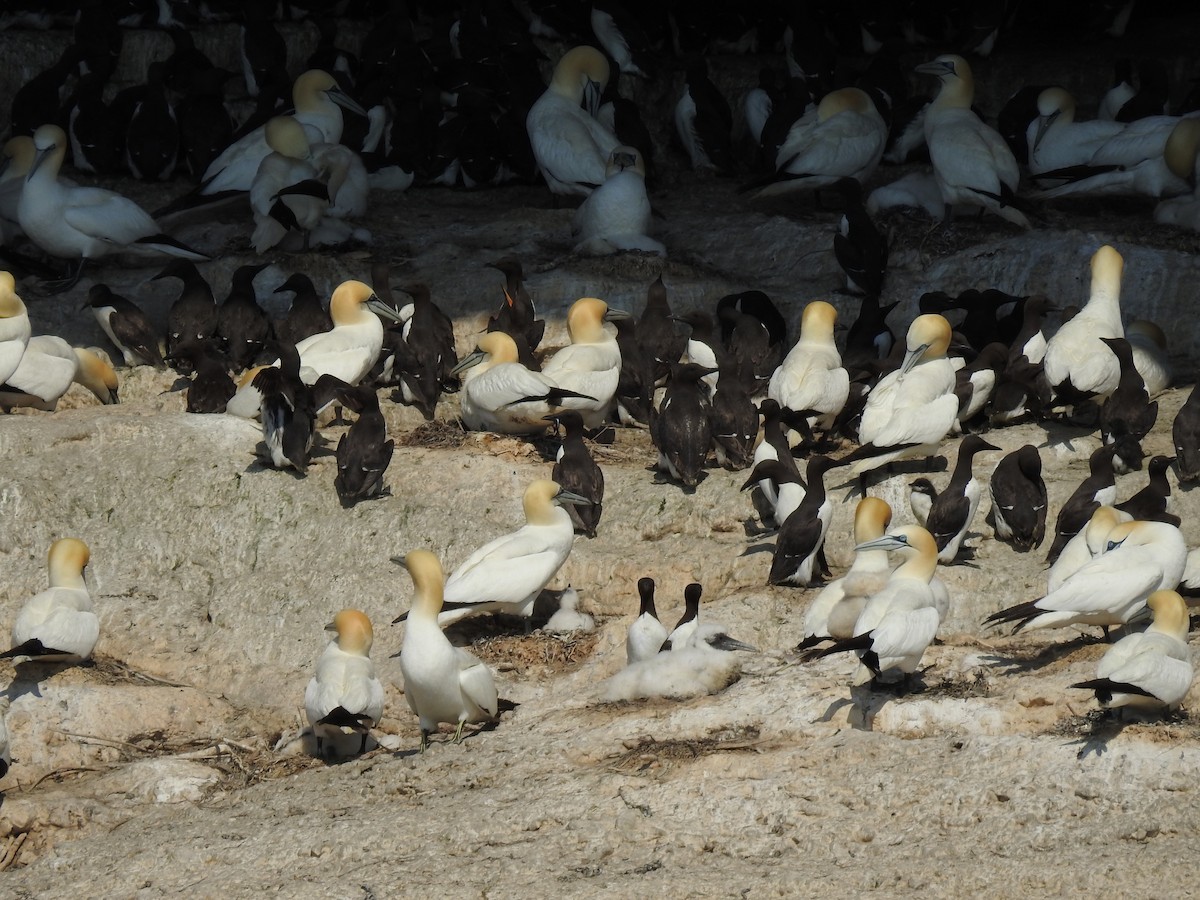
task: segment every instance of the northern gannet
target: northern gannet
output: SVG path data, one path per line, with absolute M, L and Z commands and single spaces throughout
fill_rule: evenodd
M 537 596 L 563 565 L 573 545 L 574 526 L 563 506 L 570 503 L 585 503 L 585 499 L 567 491 L 549 479 L 537 479 L 526 488 L 523 498 L 525 524 L 516 531 L 494 539 L 475 551 L 453 571 L 445 583 L 444 603 L 437 621 L 444 626 L 474 615 L 489 613 L 505 613 L 524 617 L 527 625 Z M 396 621 L 404 620 L 404 613 Z
M 900 368 L 881 379 L 868 395 L 859 430 L 862 447 L 843 460 L 855 462 L 850 475 L 857 475 L 899 459 L 932 455 L 953 426 L 958 410 L 958 400 L 954 393 L 956 369 L 946 356 L 951 337 L 951 329 L 947 320 L 939 314 L 925 314 L 914 319 L 906 334 L 906 355 Z
M 400 657 L 406 700 L 419 719 L 422 752 L 428 747 L 428 736 L 443 721 L 457 726 L 453 742 L 461 742 L 463 725 L 495 721 L 499 711 L 498 694 L 492 674 L 486 665 L 466 650 L 452 645 L 443 633 L 439 623 L 443 602 L 443 575 L 441 566 L 434 554 L 424 550 L 412 550 L 404 557 L 403 564 L 413 579 L 415 594 L 404 636 Z
M 946 221 L 956 205 L 987 209 L 1023 228 L 1030 228 L 1030 223 L 1023 213 L 1014 207 L 1020 172 L 1014 156 L 999 134 L 980 120 L 971 109 L 975 91 L 972 70 L 961 56 L 945 54 L 918 67 L 916 71 L 938 77 L 940 84 L 939 92 L 925 113 L 924 129 L 935 176 L 943 201 Z
M 292 116 L 278 116 L 265 124 L 266 142 L 271 151 L 259 164 L 249 189 L 250 202 L 255 225 L 251 240 L 255 252 L 260 254 L 280 244 L 294 231 L 298 238 L 289 247 L 308 248 L 311 233 L 317 227 L 330 204 L 329 189 L 319 178 L 308 138 L 302 125 Z
M 98 258 L 113 252 L 139 252 L 170 255 L 192 260 L 205 260 L 209 258 L 162 233 L 154 219 L 132 200 L 104 188 L 67 185 L 58 178 L 66 150 L 66 135 L 57 125 L 46 124 L 34 133 L 35 159 L 27 177 L 18 206 L 18 221 L 28 237 L 50 256 L 79 261 L 69 276 L 55 287 L 70 288 L 78 281 L 87 260 Z
M 1047 572 L 1047 594 L 1052 593 L 1077 571 L 1097 556 L 1101 555 L 1107 547 L 1108 534 L 1118 525 L 1132 520 L 1131 516 L 1107 505 L 1098 506 L 1083 528 L 1067 542 L 1062 551 Z
M 901 552 L 906 559 L 892 574 L 883 588 L 869 597 L 855 624 L 851 638 L 835 641 L 831 647 L 809 649 L 802 654 L 801 661 L 810 661 L 839 652 L 854 651 L 874 679 L 883 682 L 898 681 L 916 671 L 925 650 L 934 640 L 941 618 L 934 590 L 930 584 L 937 566 L 937 547 L 928 531 L 915 524 L 896 529 L 875 540 L 856 546 L 856 551 L 881 549 Z
M 350 385 L 355 385 L 369 372 L 380 352 L 383 340 L 383 327 L 379 316 L 395 321 L 399 318 L 397 313 L 377 298 L 370 286 L 360 281 L 350 280 L 341 283 L 332 293 L 329 312 L 334 325 L 331 331 L 311 335 L 297 343 L 296 349 L 300 356 L 301 374 L 307 384 L 314 384 L 319 376 L 329 374 Z
M 621 368 L 621 354 L 615 336 L 604 328 L 604 322 L 630 316 L 624 311 L 610 307 L 604 300 L 588 297 L 575 301 L 568 312 L 567 323 L 571 343 L 557 352 L 544 363 L 541 374 L 566 394 L 560 395 L 559 406 L 580 412 L 586 428 L 599 428 L 606 424 L 614 408 L 616 390 Z
M 1154 591 L 1175 588 L 1183 577 L 1188 549 L 1178 528 L 1158 522 L 1132 521 L 1115 526 L 1108 534 L 1104 551 L 1080 568 L 1057 588 L 1040 599 L 1000 610 L 986 619 L 984 625 L 1015 623 L 1013 632 L 1078 624 L 1106 627 L 1125 625 L 1144 607 L 1147 597 Z
M 335 634 L 317 661 L 316 671 L 305 692 L 306 714 L 316 740 L 317 754 L 323 756 L 327 750 L 337 755 L 337 745 L 326 747 L 327 740 L 337 742 L 344 736 L 359 734 L 358 754 L 365 752 L 370 729 L 380 721 L 384 706 L 384 691 L 368 655 L 374 639 L 372 625 L 366 614 L 356 609 L 342 609 L 324 629 Z
M 801 651 L 830 639 L 845 639 L 853 636 L 853 628 L 868 598 L 885 586 L 891 574 L 887 548 L 857 550 L 852 565 L 845 575 L 828 583 L 812 601 L 805 615 L 803 639 L 794 649 Z M 859 546 L 882 538 L 891 522 L 892 512 L 886 501 L 873 497 L 864 497 L 855 508 L 854 531 L 855 546 Z
M 31 337 L 32 330 L 27 310 L 24 303 L 15 290 L 15 279 L 10 272 L 0 270 L 0 384 L 5 383 L 17 369 Z
M 26 601 L 12 627 L 13 648 L 1 654 L 0 658 L 17 658 L 26 657 L 48 661 L 78 661 L 90 658 L 99 636 L 99 624 L 84 578 L 84 571 L 90 560 L 90 550 L 84 542 L 73 537 L 55 540 L 48 553 L 49 588 Z
M 572 228 L 572 237 L 576 242 L 574 252 L 590 256 L 610 255 L 622 251 L 640 251 L 665 256 L 667 251 L 662 243 L 649 236 L 652 211 L 645 184 L 645 166 L 639 151 L 632 147 L 618 146 L 611 153 L 606 166 L 604 180 L 584 201 L 576 211 Z
M 1073 403 L 1084 397 L 1097 395 L 1104 399 L 1116 389 L 1120 375 L 1120 366 L 1116 357 L 1100 342 L 1100 338 L 1118 338 L 1124 335 L 1120 312 L 1120 289 L 1123 271 L 1123 257 L 1113 247 L 1104 245 L 1094 253 L 1091 260 L 1091 282 L 1089 298 L 1083 309 L 1061 327 L 1048 341 L 1043 362 L 1045 377 L 1063 403 Z
M 608 81 L 610 73 L 608 62 L 597 49 L 580 45 L 567 52 L 558 62 L 550 85 L 528 111 L 526 126 L 535 159 L 551 191 L 557 194 L 588 195 L 604 181 L 606 167 L 613 151 L 621 143 L 614 135 L 580 105 L 587 99 L 590 111 L 597 108 L 600 94 Z
M 808 410 L 820 427 L 828 427 L 845 405 L 849 391 L 849 376 L 841 361 L 834 339 L 837 310 L 826 301 L 813 301 L 806 305 L 802 317 L 800 338 L 770 378 L 767 396 L 778 403 L 780 407 L 799 412 Z
M 21 406 L 51 411 L 55 409 L 58 401 L 75 382 L 90 390 L 103 404 L 116 404 L 118 385 L 117 376 L 110 363 L 89 350 L 73 347 L 62 338 L 52 335 L 39 335 L 31 338 L 15 372 L 4 381 L 0 381 L 0 409 Z
M 1188 693 L 1195 675 L 1188 643 L 1189 619 L 1187 607 L 1182 597 L 1174 590 L 1158 590 L 1146 600 L 1154 620 L 1144 632 L 1127 635 L 1108 649 L 1097 665 L 1096 678 L 1070 685 L 1074 688 L 1094 691 L 1099 704 L 1106 709 L 1124 706 L 1171 710 L 1178 707 Z

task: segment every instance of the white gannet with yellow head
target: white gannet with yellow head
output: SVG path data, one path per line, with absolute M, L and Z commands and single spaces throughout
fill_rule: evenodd
M 985 619 L 985 626 L 1015 622 L 1013 632 L 1079 624 L 1106 627 L 1125 625 L 1144 608 L 1148 596 L 1156 590 L 1173 589 L 1180 583 L 1186 566 L 1187 548 L 1179 529 L 1166 523 L 1134 520 L 1117 525 L 1107 533 L 1104 551 L 1080 568 L 1057 588 L 1040 599 L 1001 610 Z
M 1067 542 L 1059 556 L 1047 572 L 1047 594 L 1052 593 L 1077 571 L 1106 550 L 1108 534 L 1118 525 L 1132 520 L 1132 515 L 1110 506 L 1101 505 L 1093 513 L 1087 524 Z
M 925 650 L 933 641 L 944 612 L 938 608 L 939 600 L 930 583 L 935 574 L 938 550 L 933 537 L 922 526 L 908 525 L 894 530 L 877 539 L 856 546 L 856 552 L 879 550 L 900 552 L 905 560 L 892 573 L 884 587 L 868 598 L 854 626 L 852 637 L 836 641 L 831 647 L 809 650 L 801 657 L 804 662 L 839 652 L 855 651 L 866 670 L 859 683 L 874 678 L 881 682 L 898 681 L 916 671 Z
M 855 462 L 850 472 L 856 475 L 900 459 L 928 456 L 936 452 L 939 443 L 951 430 L 957 415 L 958 401 L 955 395 L 955 367 L 946 355 L 952 332 L 949 322 L 940 314 L 923 314 L 913 320 L 906 335 L 906 355 L 899 369 L 886 375 L 868 395 L 859 430 L 862 447 L 843 460 Z
M 70 287 L 78 280 L 86 261 L 114 252 L 164 254 L 197 261 L 208 260 L 206 256 L 165 235 L 152 217 L 135 202 L 115 192 L 103 188 L 71 185 L 58 178 L 67 147 L 67 137 L 58 125 L 48 124 L 38 128 L 34 134 L 35 158 L 21 193 L 17 211 L 19 224 L 31 241 L 51 256 L 79 261 L 76 271 L 61 286 Z
M 486 665 L 466 650 L 452 645 L 442 631 L 439 620 L 443 604 L 443 571 L 435 555 L 426 550 L 412 550 L 404 557 L 403 564 L 412 577 L 415 592 L 406 627 L 400 658 L 406 700 L 420 722 L 422 752 L 427 748 L 429 735 L 443 722 L 458 725 L 453 741 L 460 742 L 464 725 L 492 721 L 497 718 L 499 707 L 498 694 L 492 674 Z
M 322 70 L 314 69 L 302 73 L 293 84 L 292 96 L 294 108 L 293 116 L 303 127 L 310 142 L 340 143 L 343 127 L 342 109 L 346 108 L 365 116 L 365 110 L 342 90 L 333 76 Z M 211 195 L 231 191 L 249 191 L 260 163 L 271 151 L 267 139 L 265 126 L 260 126 L 226 148 L 208 166 L 202 179 L 201 195 Z
M 609 79 L 611 69 L 603 54 L 591 46 L 578 46 L 564 54 L 557 65 L 550 85 L 530 109 L 525 122 L 534 156 L 550 189 L 557 194 L 586 196 L 604 182 L 606 169 L 613 151 L 621 142 L 593 115 L 599 104 L 599 97 Z M 586 100 L 592 112 L 583 110 L 580 105 Z
M 15 279 L 10 272 L 0 270 L 0 384 L 5 383 L 17 369 L 24 354 L 31 337 L 31 325 L 25 304 L 15 290 Z
M 29 599 L 18 615 L 12 629 L 13 648 L 0 655 L 4 658 L 32 658 L 49 661 L 78 661 L 90 658 L 99 636 L 99 624 L 84 578 L 84 571 L 90 560 L 90 550 L 83 541 L 75 538 L 65 538 L 54 541 L 48 553 L 49 588 Z
M 1071 685 L 1076 688 L 1094 691 L 1101 706 L 1107 708 L 1127 706 L 1151 709 L 1173 709 L 1179 706 L 1190 689 L 1194 676 L 1191 654 L 1187 641 L 1189 630 L 1189 614 L 1183 598 L 1174 590 L 1160 590 L 1151 594 L 1146 601 L 1152 615 L 1152 622 L 1145 632 L 1127 635 L 1108 649 L 1097 665 L 1096 678 Z
M 292 232 L 298 232 L 296 242 L 307 246 L 310 232 L 317 226 L 329 205 L 329 190 L 318 178 L 318 170 L 313 160 L 309 140 L 302 125 L 292 116 L 276 116 L 265 124 L 266 141 L 271 151 L 260 163 L 250 186 L 250 200 L 255 226 L 251 240 L 256 253 L 262 253 L 279 244 Z
M 619 146 L 612 151 L 605 172 L 604 182 L 588 196 L 577 210 L 573 221 L 572 236 L 576 243 L 574 252 L 587 255 L 606 255 L 625 250 L 635 250 L 663 255 L 667 252 L 662 244 L 649 236 L 652 212 L 645 184 L 645 165 L 640 152 L 633 147 Z
M 1029 153 L 1029 171 L 1034 176 L 1061 168 L 1086 164 L 1099 149 L 1125 129 L 1125 124 L 1112 121 L 1096 120 L 1084 122 L 1075 122 L 1076 102 L 1073 96 L 1062 87 L 1052 86 L 1042 91 L 1037 98 L 1038 117 L 1032 120 L 1025 131 Z
M 504 613 L 525 617 L 527 626 L 537 596 L 560 569 L 570 552 L 574 541 L 574 525 L 563 504 L 588 502 L 549 479 L 537 479 L 527 487 L 523 497 L 524 525 L 515 531 L 492 540 L 474 552 L 452 572 L 445 584 L 444 603 L 437 620 L 444 626 L 469 616 L 487 613 Z M 402 621 L 403 615 L 394 621 Z
M 621 352 L 614 332 L 604 328 L 605 321 L 628 318 L 628 313 L 611 307 L 603 300 L 588 297 L 575 301 L 568 313 L 567 322 L 571 343 L 557 352 L 543 365 L 542 374 L 560 388 L 583 396 L 563 397 L 560 403 L 562 407 L 579 411 L 587 428 L 599 428 L 607 422 L 615 404 L 615 395 L 621 369 Z
M 1044 372 L 1048 382 L 1062 402 L 1069 404 L 1094 395 L 1104 400 L 1117 388 L 1120 378 L 1120 365 L 1116 356 L 1101 342 L 1101 338 L 1119 338 L 1125 336 L 1121 321 L 1120 294 L 1123 271 L 1123 257 L 1114 247 L 1106 245 L 1098 249 L 1091 258 L 1091 282 L 1089 300 L 1080 312 L 1062 325 L 1048 341 L 1043 361 Z
M 545 431 L 549 424 L 545 419 L 555 408 L 555 402 L 561 393 L 556 383 L 541 373 L 530 370 L 518 361 L 518 348 L 511 336 L 503 331 L 485 333 L 477 342 L 475 350 L 461 360 L 451 374 L 464 373 L 460 398 L 460 412 L 463 423 L 469 430 L 486 431 L 509 434 L 537 434 Z
M 945 54 L 917 67 L 916 72 L 936 76 L 941 84 L 938 93 L 926 111 L 924 123 L 925 136 L 936 180 L 941 193 L 947 221 L 953 207 L 960 205 L 987 209 L 1023 228 L 1030 228 L 1029 219 L 1012 205 L 1019 182 L 1020 172 L 1015 158 L 1002 137 L 982 121 L 971 109 L 975 91 L 973 75 L 967 61 L 960 56 Z
M 845 575 L 828 583 L 812 601 L 805 615 L 803 639 L 796 649 L 803 650 L 829 639 L 852 638 L 854 626 L 869 597 L 885 586 L 891 574 L 887 547 L 856 551 L 853 563 Z M 892 512 L 888 503 L 876 497 L 863 497 L 856 508 L 854 519 L 855 546 L 860 546 L 883 537 L 891 521 Z
M 379 316 L 399 322 L 399 314 L 380 300 L 369 285 L 357 280 L 341 282 L 332 295 L 329 310 L 333 325 L 332 330 L 312 335 L 295 344 L 300 358 L 300 376 L 306 384 L 314 384 L 321 375 L 330 374 L 354 386 L 371 370 L 382 348 L 384 330 Z M 277 359 L 272 365 L 280 365 Z
M 380 721 L 384 706 L 384 692 L 369 656 L 373 640 L 372 624 L 366 614 L 356 609 L 342 609 L 324 629 L 336 633 L 317 661 L 316 672 L 305 691 L 305 711 L 316 740 L 317 755 L 342 755 L 338 742 L 348 736 L 357 736 L 357 753 L 365 752 L 370 729 Z
M 8 244 L 23 233 L 18 220 L 18 207 L 25 180 L 33 164 L 36 154 L 33 138 L 27 134 L 9 138 L 0 152 L 0 245 Z
M 828 92 L 817 106 L 815 119 L 801 127 L 794 126 L 776 154 L 776 172 L 769 183 L 754 196 L 760 197 L 829 187 L 845 176 L 864 183 L 878 166 L 887 142 L 888 127 L 869 95 L 860 89 L 849 87 Z
M 51 411 L 74 382 L 88 389 L 104 404 L 117 403 L 118 378 L 110 362 L 83 348 L 74 348 L 62 338 L 52 335 L 39 335 L 31 338 L 16 370 L 8 379 L 0 382 L 0 408 L 21 406 Z
M 830 303 L 818 300 L 809 303 L 803 311 L 800 338 L 770 378 L 767 395 L 783 408 L 796 411 L 814 410 L 822 414 L 815 420 L 818 427 L 828 427 L 845 405 L 849 391 L 849 376 L 842 363 L 834 338 L 837 311 Z

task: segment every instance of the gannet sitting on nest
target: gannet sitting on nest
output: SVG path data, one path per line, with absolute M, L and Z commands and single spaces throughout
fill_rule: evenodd
M 0 658 L 32 658 L 44 661 L 80 661 L 90 658 L 99 636 L 99 623 L 84 578 L 84 571 L 90 560 L 90 550 L 82 540 L 64 537 L 52 543 L 48 554 L 49 588 L 29 599 L 19 613 L 12 629 L 13 648 L 1 654 Z
M 316 673 L 307 686 L 305 697 L 306 714 L 315 736 L 318 756 L 329 750 L 336 752 L 336 748 L 326 747 L 324 742 L 355 734 L 360 736 L 358 753 L 365 752 L 370 729 L 381 720 L 384 704 L 384 692 L 369 656 L 373 640 L 373 630 L 369 618 L 359 610 L 343 609 L 324 629 L 336 633 L 317 661 Z
M 11 273 L 0 270 L 0 384 L 5 383 L 17 369 L 31 337 L 31 325 L 25 304 L 15 290 L 15 280 Z
M 557 352 L 543 364 L 542 375 L 550 380 L 562 391 L 572 392 L 561 397 L 559 403 L 563 408 L 578 410 L 586 428 L 598 428 L 606 424 L 615 405 L 615 397 L 621 369 L 621 352 L 614 334 L 604 328 L 606 320 L 629 318 L 629 313 L 611 307 L 603 300 L 588 297 L 574 301 L 568 313 L 567 322 L 571 343 Z

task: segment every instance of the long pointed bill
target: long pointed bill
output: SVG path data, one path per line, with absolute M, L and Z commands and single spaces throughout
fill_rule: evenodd
M 907 352 L 899 371 L 901 375 L 907 374 L 920 360 L 930 345 L 931 344 L 927 343 Z
M 456 375 L 483 362 L 487 357 L 487 353 L 481 350 L 476 350 L 461 360 L 451 371 L 450 375 Z
M 372 296 L 366 303 L 367 308 L 374 312 L 382 318 L 395 322 L 400 322 L 404 321 L 399 312 L 376 297 Z
M 46 148 L 38 150 L 30 169 L 26 177 L 26 181 L 30 180 L 38 169 L 49 156 L 57 147 L 53 144 Z
M 885 536 L 856 545 L 854 549 L 856 552 L 870 550 L 886 550 L 890 551 L 904 548 L 908 546 L 906 542 L 900 540 L 890 535 L 883 535 Z
M 1046 133 L 1050 127 L 1059 116 L 1059 112 L 1057 111 L 1051 115 L 1040 119 L 1033 145 L 1030 149 L 1031 153 L 1037 150 Z
M 728 651 L 735 651 L 758 652 L 758 648 L 739 641 L 725 634 L 721 634 L 716 636 L 708 642 L 710 646 L 717 650 Z
M 336 104 L 363 116 L 367 116 L 367 111 L 356 101 L 338 87 L 333 87 L 326 91 L 326 95 Z
M 555 496 L 554 499 L 561 504 L 577 505 L 592 506 L 592 501 L 580 495 L 565 489 L 561 489 Z
M 611 307 L 609 307 L 602 318 L 606 321 L 624 320 L 632 318 L 632 315 L 627 311 Z

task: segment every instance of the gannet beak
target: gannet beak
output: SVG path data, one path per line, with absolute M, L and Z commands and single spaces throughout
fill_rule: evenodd
M 758 652 L 758 648 L 739 641 L 725 634 L 721 634 L 716 636 L 707 643 L 715 649 L 729 652 L 737 650 L 751 652 Z
M 603 317 L 604 321 L 611 321 L 628 319 L 632 318 L 631 313 L 617 308 L 609 307 L 606 311 Z
M 324 626 L 324 631 L 333 632 L 337 631 L 335 623 L 331 621 Z
M 476 350 L 461 360 L 451 371 L 450 375 L 456 375 L 463 371 L 481 363 L 486 359 L 487 355 L 483 350 Z
M 561 504 L 565 503 L 571 505 L 581 505 L 588 506 L 592 505 L 592 501 L 580 495 L 565 489 L 561 489 L 554 497 L 554 500 Z
M 338 87 L 335 86 L 325 91 L 327 97 L 335 103 L 362 116 L 367 116 L 367 111 L 356 101 Z
M 891 535 L 883 535 L 882 537 L 860 544 L 855 547 L 855 551 L 872 550 L 894 550 L 909 547 L 907 539 Z
M 37 170 L 48 157 L 56 148 L 56 144 L 52 144 L 48 147 L 37 150 L 35 157 L 29 172 L 26 177 L 26 181 L 32 178 Z
M 611 161 L 622 169 L 633 167 L 636 165 L 636 157 L 632 154 L 625 152 L 614 153 Z
M 1045 134 L 1049 128 L 1058 117 L 1061 111 L 1056 111 L 1048 117 L 1044 117 L 1040 122 L 1035 137 L 1032 150 L 1036 150 L 1040 144 Z
M 584 101 L 589 114 L 595 119 L 600 105 L 602 90 L 600 83 L 589 79 L 584 88 Z
M 900 368 L 900 375 L 907 374 L 916 364 L 921 358 L 930 345 L 926 343 L 907 353 L 903 362 Z
M 366 303 L 367 308 L 371 310 L 381 317 L 394 322 L 398 322 L 402 321 L 400 314 L 394 309 L 383 302 L 373 295 Z
M 407 571 L 407 564 L 404 556 L 391 556 L 390 561 L 406 569 Z
M 952 65 L 944 61 L 935 60 L 918 65 L 914 70 L 916 73 L 932 75 L 939 77 L 939 78 L 947 74 L 952 74 L 954 70 Z

